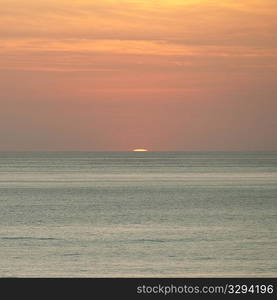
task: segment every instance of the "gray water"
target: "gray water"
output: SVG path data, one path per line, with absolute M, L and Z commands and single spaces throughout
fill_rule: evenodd
M 0 153 L 0 277 L 7 277 L 152 277 L 229 277 L 234 276 L 277 277 L 277 152 L 171 152 L 125 153 L 61 152 L 27 153 Z

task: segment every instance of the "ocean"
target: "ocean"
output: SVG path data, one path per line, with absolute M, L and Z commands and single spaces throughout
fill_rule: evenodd
M 0 277 L 277 277 L 277 152 L 55 152 L 0 152 Z

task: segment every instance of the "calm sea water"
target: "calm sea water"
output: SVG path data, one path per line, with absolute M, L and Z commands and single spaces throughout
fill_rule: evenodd
M 0 153 L 0 277 L 131 277 L 135 276 L 182 277 L 223 277 L 229 276 L 277 277 L 277 152 L 227 152 L 103 153 L 84 152 L 30 153 Z

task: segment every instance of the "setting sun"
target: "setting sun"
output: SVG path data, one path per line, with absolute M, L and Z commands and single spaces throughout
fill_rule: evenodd
M 143 148 L 137 148 L 139 149 L 135 149 L 132 151 L 137 152 L 148 152 L 148 150 Z

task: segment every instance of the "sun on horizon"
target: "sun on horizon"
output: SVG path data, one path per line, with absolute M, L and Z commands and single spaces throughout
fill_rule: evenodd
M 148 152 L 148 150 L 144 148 L 136 148 L 138 149 L 133 149 L 133 152 Z

